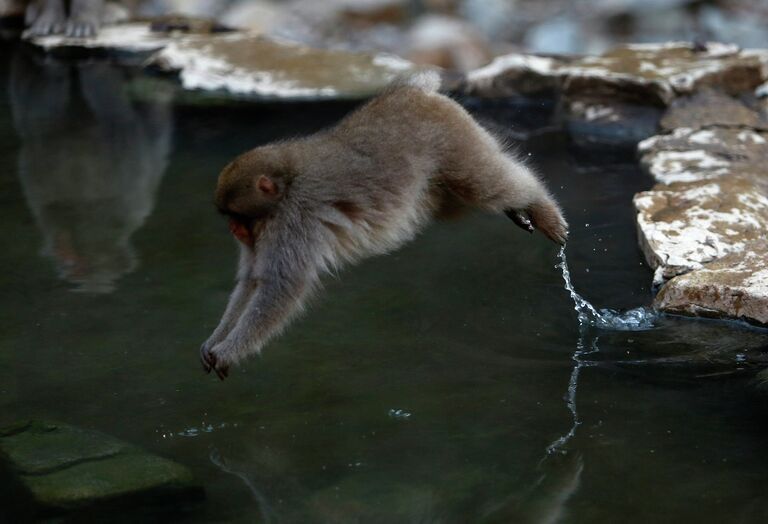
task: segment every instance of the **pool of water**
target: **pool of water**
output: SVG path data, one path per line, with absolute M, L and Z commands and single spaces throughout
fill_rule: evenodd
M 0 233 L 4 239 L 0 268 L 0 424 L 34 416 L 98 429 L 188 465 L 203 482 L 208 496 L 186 520 L 252 522 L 585 522 L 764 522 L 768 516 L 768 401 L 755 376 L 768 347 L 766 333 L 734 324 L 663 318 L 642 332 L 580 328 L 558 265 L 558 248 L 539 235 L 531 237 L 502 217 L 479 215 L 433 225 L 415 241 L 395 253 L 366 261 L 327 280 L 324 292 L 287 332 L 221 382 L 202 372 L 196 353 L 222 312 L 233 279 L 236 249 L 211 201 L 218 170 L 236 153 L 271 140 L 305 133 L 334 123 L 352 104 L 254 106 L 231 110 L 173 105 L 162 88 L 134 91 L 132 77 L 99 63 L 55 64 L 4 49 L 0 80 Z M 519 143 L 519 150 L 539 169 L 561 202 L 572 227 L 567 253 L 575 289 L 598 308 L 627 309 L 651 304 L 650 272 L 638 250 L 630 197 L 653 183 L 637 169 L 632 151 L 577 150 L 561 134 L 542 131 Z M 496 112 L 495 127 L 516 136 L 536 128 L 535 106 Z

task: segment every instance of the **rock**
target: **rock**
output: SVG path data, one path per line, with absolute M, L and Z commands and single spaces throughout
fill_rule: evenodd
M 623 45 L 601 55 L 565 60 L 525 55 L 512 55 L 498 58 L 489 66 L 468 75 L 467 90 L 477 95 L 496 96 L 519 89 L 514 85 L 522 75 L 528 84 L 533 81 L 560 86 L 566 99 L 571 100 L 626 102 L 647 105 L 667 106 L 678 95 L 691 93 L 706 86 L 716 86 L 726 92 L 734 94 L 753 90 L 764 81 L 764 57 L 760 54 L 741 51 L 735 46 L 712 43 L 703 51 L 698 51 L 689 43 Z
M 662 128 L 668 130 L 679 128 L 699 128 L 715 126 L 746 127 L 764 129 L 768 129 L 768 121 L 757 111 L 752 109 L 742 102 L 724 93 L 711 89 L 704 89 L 690 96 L 681 97 L 675 100 L 662 118 L 660 122 Z
M 405 23 L 409 16 L 409 8 L 407 0 L 356 0 L 343 2 L 339 10 L 339 15 L 345 24 L 357 28 L 367 28 L 375 26 L 379 24 L 387 24 L 396 25 Z
M 30 500 L 29 512 L 37 517 L 72 512 L 108 511 L 115 508 L 125 511 L 138 502 L 143 509 L 148 504 L 160 507 L 168 505 L 172 507 L 185 500 L 199 500 L 203 494 L 202 489 L 185 466 L 148 453 L 138 448 L 98 432 L 67 425 L 34 421 L 19 423 L 0 430 L 0 455 L 7 484 L 19 486 L 23 498 Z
M 565 75 L 566 59 L 525 54 L 511 53 L 496 58 L 489 64 L 479 69 L 469 72 L 462 90 L 473 96 L 492 98 L 501 98 L 518 95 L 529 96 L 536 96 L 541 95 L 554 96 L 560 91 Z
M 735 176 L 729 176 L 711 180 L 675 183 L 670 185 L 658 185 L 649 191 L 638 193 L 633 200 L 638 213 L 637 220 L 640 245 L 650 266 L 655 269 L 654 282 L 659 283 L 676 276 L 701 267 L 728 254 L 742 252 L 755 242 L 763 239 L 768 228 L 768 198 L 762 188 L 751 179 Z
M 575 144 L 586 146 L 591 144 L 629 146 L 633 147 L 640 141 L 654 134 L 657 130 L 661 109 L 651 106 L 628 103 L 605 101 L 589 101 L 577 99 L 566 105 L 564 114 L 567 127 Z
M 180 40 L 172 43 L 152 58 L 152 64 L 163 70 L 178 71 L 183 88 L 226 92 L 232 95 L 263 98 L 310 99 L 359 98 L 369 96 L 381 90 L 397 76 L 417 70 L 412 63 L 393 56 L 315 49 L 302 46 L 280 43 L 257 36 L 239 34 Z
M 768 179 L 765 175 L 765 166 L 768 161 L 768 133 L 744 128 L 734 128 L 714 127 L 706 129 L 677 128 L 671 134 L 657 135 L 640 142 L 638 149 L 642 166 L 659 182 L 666 183 L 704 180 L 718 178 L 727 175 L 738 175 L 754 179 L 760 185 L 768 184 Z
M 765 263 L 768 258 L 768 243 L 762 242 L 750 245 L 746 250 L 728 255 L 699 269 L 673 279 L 664 286 L 656 297 L 655 307 L 667 312 L 688 315 L 720 318 L 728 317 L 762 325 L 768 325 L 768 268 Z

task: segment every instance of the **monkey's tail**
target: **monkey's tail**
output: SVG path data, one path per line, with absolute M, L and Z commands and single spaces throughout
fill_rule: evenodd
M 396 89 L 402 87 L 414 87 L 427 92 L 436 92 L 441 88 L 442 82 L 441 74 L 434 70 L 424 70 L 416 72 L 400 75 L 393 80 L 389 86 L 389 89 Z

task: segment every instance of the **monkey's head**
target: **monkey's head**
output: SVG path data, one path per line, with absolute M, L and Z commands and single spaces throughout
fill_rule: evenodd
M 215 203 L 219 211 L 229 218 L 229 228 L 233 235 L 246 246 L 253 248 L 258 230 L 274 213 L 278 204 L 283 198 L 292 177 L 287 159 L 272 147 L 267 146 L 252 150 L 239 156 L 223 169 L 218 180 L 215 196 Z

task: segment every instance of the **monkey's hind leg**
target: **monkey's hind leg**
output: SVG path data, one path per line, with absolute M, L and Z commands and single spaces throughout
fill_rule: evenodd
M 444 181 L 449 189 L 460 197 L 466 202 L 491 212 L 504 213 L 518 226 L 531 233 L 538 229 L 553 241 L 561 245 L 565 243 L 568 233 L 567 224 L 558 206 L 543 184 L 532 171 L 500 150 L 495 142 L 491 142 L 490 137 L 482 137 L 473 144 L 471 155 L 466 155 L 472 162 L 456 162 L 457 169 L 447 171 L 452 175 L 445 177 Z

